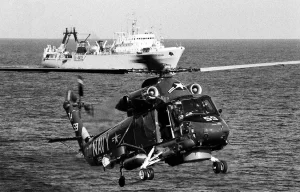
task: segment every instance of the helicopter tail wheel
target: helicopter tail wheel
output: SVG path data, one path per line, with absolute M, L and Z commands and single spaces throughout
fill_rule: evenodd
M 139 173 L 139 176 L 141 180 L 147 180 L 148 178 L 148 170 L 146 169 L 141 169 Z
M 216 161 L 215 163 L 214 161 L 212 167 L 214 172 L 215 173 L 217 174 L 220 173 L 221 169 L 221 162 Z
M 222 160 L 220 161 L 221 167 L 221 173 L 226 173 L 228 169 L 228 167 L 226 161 Z
M 124 187 L 125 185 L 125 178 L 122 174 L 122 176 L 120 176 L 119 181 L 119 185 L 120 187 Z
M 119 185 L 120 187 L 124 187 L 125 185 L 125 178 L 123 174 L 123 166 L 120 167 L 120 172 Z

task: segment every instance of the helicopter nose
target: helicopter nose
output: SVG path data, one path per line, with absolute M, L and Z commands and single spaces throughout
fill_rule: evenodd
M 209 128 L 204 128 L 203 133 L 204 142 L 205 141 L 218 141 L 220 138 L 223 139 L 223 135 L 224 135 L 221 127 L 207 127 Z
M 196 138 L 198 142 L 199 142 L 201 146 L 205 146 L 213 148 L 217 150 L 218 148 L 222 148 L 224 146 L 228 144 L 227 139 L 229 134 L 229 130 L 228 126 L 221 123 L 212 124 L 204 123 L 194 123 L 196 122 L 192 123 L 195 128 Z

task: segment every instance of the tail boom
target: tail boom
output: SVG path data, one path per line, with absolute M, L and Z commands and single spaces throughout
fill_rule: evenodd
M 71 102 L 67 100 L 66 100 L 63 105 L 64 108 L 67 114 L 71 124 L 75 132 L 75 135 L 78 141 L 79 146 L 82 151 L 83 145 L 85 143 L 87 143 L 90 138 L 90 136 L 85 127 L 83 127 L 83 124 L 79 114 L 79 111 L 78 106 L 73 106 Z

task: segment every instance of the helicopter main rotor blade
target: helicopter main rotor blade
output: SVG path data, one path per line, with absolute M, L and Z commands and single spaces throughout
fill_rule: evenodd
M 136 63 L 140 63 L 145 64 L 147 68 L 150 72 L 152 70 L 159 71 L 163 71 L 165 67 L 163 63 L 162 63 L 158 60 L 152 55 L 137 55 L 137 59 L 135 61 Z
M 225 70 L 240 69 L 245 68 L 262 67 L 270 66 L 283 65 L 287 65 L 300 64 L 300 61 L 283 61 L 285 62 L 281 62 L 265 63 L 247 64 L 238 65 L 220 66 L 212 67 L 208 67 L 200 68 L 201 73 L 202 72 L 217 71 Z
M 94 116 L 94 106 L 91 104 L 84 104 L 84 108 L 85 112 L 89 115 Z
M 83 73 L 95 73 L 114 74 L 123 74 L 128 73 L 129 70 L 125 69 L 84 69 L 66 68 L 27 68 L 23 67 L 25 68 L 0 68 L 0 71 L 5 71 L 10 72 L 8 71 L 23 72 L 37 72 L 41 73 L 56 72 L 65 72 L 78 73 L 76 72 Z
M 144 63 L 148 69 L 147 70 L 143 69 L 85 69 L 63 68 L 8 68 L 1 68 L 0 66 L 0 71 L 4 71 L 8 72 L 12 71 L 19 72 L 35 72 L 39 73 L 58 72 L 84 73 L 92 73 L 115 74 L 124 74 L 132 72 L 137 73 L 158 72 L 156 73 L 167 72 L 175 72 L 173 73 L 182 72 L 188 72 L 199 71 L 203 72 L 214 71 L 228 70 L 237 69 L 247 68 L 260 67 L 280 65 L 300 64 L 300 61 L 290 61 L 278 62 L 268 63 L 246 64 L 239 65 L 219 66 L 214 67 L 192 68 L 187 68 L 165 69 L 163 64 L 161 63 L 151 55 L 139 55 L 135 62 L 140 63 Z

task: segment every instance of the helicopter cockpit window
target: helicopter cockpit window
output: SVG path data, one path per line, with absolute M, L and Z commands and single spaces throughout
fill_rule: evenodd
M 212 103 L 208 100 L 204 99 L 206 100 L 202 100 L 203 107 L 205 112 L 209 114 L 213 114 L 217 113 L 216 109 Z
M 197 121 L 205 121 L 205 117 L 210 116 L 219 116 L 219 114 L 215 106 L 209 97 L 201 97 L 199 98 L 194 98 L 181 100 L 180 104 L 178 105 L 179 104 L 176 105 L 177 111 L 176 109 L 177 116 L 181 119 Z

